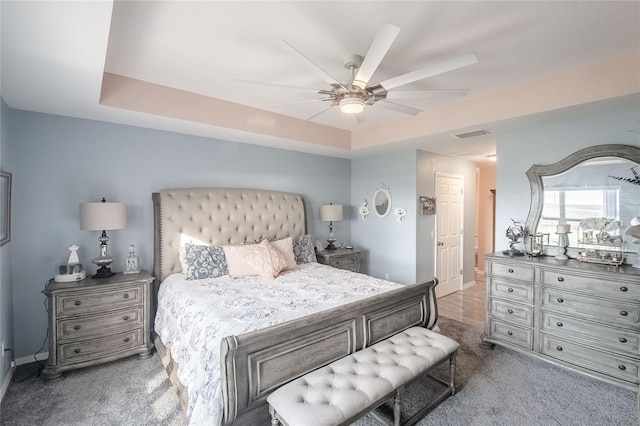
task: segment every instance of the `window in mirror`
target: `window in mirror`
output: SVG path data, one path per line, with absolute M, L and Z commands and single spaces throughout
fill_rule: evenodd
M 570 246 L 578 246 L 578 226 L 583 219 L 590 217 L 604 217 L 620 221 L 620 188 L 612 189 L 586 189 L 550 190 L 544 192 L 544 207 L 538 229 L 542 233 L 554 235 L 558 223 L 570 224 L 573 232 L 568 235 Z M 552 237 L 552 241 L 557 240 Z

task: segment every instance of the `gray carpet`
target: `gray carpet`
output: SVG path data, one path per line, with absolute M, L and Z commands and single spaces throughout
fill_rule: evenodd
M 499 347 L 489 350 L 479 347 L 480 331 L 468 325 L 442 317 L 439 323 L 444 334 L 458 341 L 462 345 L 458 357 L 458 393 L 446 400 L 417 425 L 580 425 L 637 425 L 635 410 L 635 393 L 585 377 Z M 158 358 L 156 354 L 150 359 L 140 360 L 135 357 L 100 366 L 67 373 L 62 381 L 46 383 L 35 376 L 22 383 L 11 383 L 0 407 L 0 425 L 185 425 L 187 421 L 180 408 L 177 397 Z M 419 399 L 435 389 L 424 381 L 418 381 L 409 387 L 403 412 L 415 412 Z M 355 422 L 356 426 L 373 426 L 378 424 L 373 418 L 367 417 Z M 14 376 L 18 379 L 28 374 L 33 365 L 20 367 Z M 446 370 L 442 369 L 439 376 L 446 377 Z

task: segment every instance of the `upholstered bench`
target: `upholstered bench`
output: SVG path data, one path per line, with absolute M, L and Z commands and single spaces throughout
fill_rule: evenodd
M 413 327 L 364 349 L 342 358 L 326 366 L 311 372 L 280 387 L 267 398 L 272 419 L 272 425 L 305 426 L 347 425 L 370 412 L 381 421 L 388 423 L 384 418 L 372 411 L 389 399 L 394 398 L 393 411 L 395 426 L 400 426 L 400 398 L 406 385 L 427 374 L 436 367 L 448 360 L 450 364 L 450 378 L 448 382 L 432 377 L 447 388 L 402 425 L 413 425 L 448 396 L 455 393 L 455 360 L 459 344 L 453 340 L 436 332 L 420 327 Z

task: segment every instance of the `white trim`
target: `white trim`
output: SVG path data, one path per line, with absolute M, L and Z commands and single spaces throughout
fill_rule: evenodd
M 4 380 L 0 389 L 0 402 L 3 399 L 6 392 L 7 391 L 13 377 L 14 367 L 11 367 L 7 375 Z
M 475 280 L 468 282 L 463 285 L 463 290 L 465 290 L 476 285 L 476 281 Z
M 35 362 L 34 357 L 34 355 L 30 355 L 28 356 L 15 359 L 15 365 L 17 366 L 31 363 Z M 39 361 L 43 361 L 47 360 L 49 356 L 48 352 L 43 352 L 36 355 L 36 359 Z

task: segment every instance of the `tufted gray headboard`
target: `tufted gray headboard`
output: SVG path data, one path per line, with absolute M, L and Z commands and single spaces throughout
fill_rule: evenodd
M 211 245 L 235 244 L 256 241 L 264 238 L 279 239 L 306 233 L 306 224 L 304 202 L 300 194 L 257 189 L 231 188 L 186 188 L 182 189 L 164 189 L 157 193 L 152 194 L 154 209 L 154 274 L 159 284 L 169 275 L 181 271 L 178 248 L 188 242 Z

